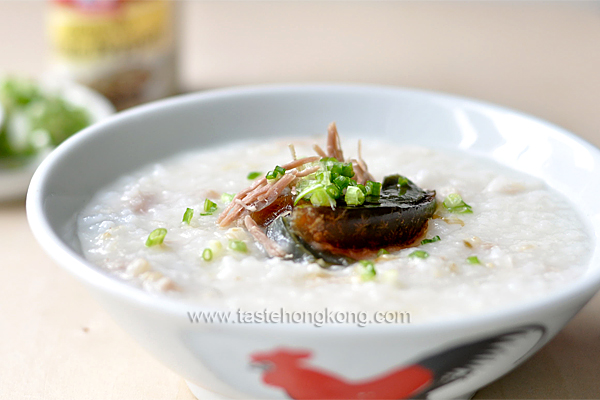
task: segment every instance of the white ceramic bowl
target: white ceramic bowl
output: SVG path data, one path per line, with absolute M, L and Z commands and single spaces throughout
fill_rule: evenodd
M 69 81 L 46 78 L 39 82 L 42 89 L 46 92 L 55 94 L 61 96 L 71 103 L 86 109 L 90 117 L 91 123 L 95 123 L 114 113 L 115 109 L 107 99 L 97 92 L 79 84 Z M 11 200 L 19 198 L 24 198 L 31 179 L 34 172 L 48 152 L 43 151 L 35 157 L 27 164 L 21 167 L 12 169 L 0 168 L 0 201 Z M 2 126 L 4 114 L 4 109 L 0 105 L 0 126 Z
M 83 258 L 75 233 L 74 217 L 95 192 L 118 177 L 151 162 L 188 149 L 250 137 L 296 135 L 319 132 L 333 120 L 352 133 L 377 132 L 378 137 L 395 142 L 461 150 L 484 156 L 541 178 L 572 201 L 595 234 L 600 231 L 600 212 L 597 203 L 600 185 L 600 152 L 589 144 L 556 126 L 520 113 L 470 100 L 427 92 L 380 87 L 318 85 L 298 85 L 226 89 L 178 97 L 132 109 L 93 126 L 67 140 L 44 161 L 35 174 L 28 193 L 27 209 L 30 225 L 38 241 L 55 261 L 83 281 L 118 323 L 158 359 L 185 378 L 196 395 L 231 398 L 342 398 L 465 397 L 511 370 L 548 341 L 587 303 L 600 286 L 600 267 L 597 242 L 585 277 L 542 299 L 482 315 L 414 325 L 322 326 L 283 324 L 191 324 L 186 313 L 202 307 L 149 294 L 112 277 Z M 252 363 L 270 367 L 265 371 L 249 368 Z

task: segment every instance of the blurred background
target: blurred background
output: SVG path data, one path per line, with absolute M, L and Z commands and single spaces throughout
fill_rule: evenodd
M 593 141 L 600 124 L 600 113 L 595 112 L 600 101 L 600 54 L 598 43 L 600 36 L 600 3 L 593 1 L 483 1 L 479 2 L 429 1 L 332 1 L 328 2 L 278 1 L 175 1 L 178 81 L 182 90 L 187 91 L 234 85 L 280 82 L 316 81 L 355 82 L 396 85 L 442 91 L 481 99 L 520 109 L 559 124 Z M 13 72 L 38 77 L 50 68 L 51 45 L 47 34 L 48 3 L 41 1 L 12 1 L 0 0 L 0 72 Z
M 40 155 L 83 126 L 114 112 L 112 106 L 93 92 L 69 86 L 72 79 L 104 93 L 118 109 L 173 94 L 236 85 L 297 82 L 342 82 L 405 86 L 472 97 L 524 111 L 562 126 L 600 146 L 600 3 L 595 1 L 461 1 L 184 1 L 137 3 L 138 9 L 119 15 L 117 2 L 80 1 L 76 7 L 71 1 L 0 1 L 0 76 L 12 76 L 0 91 L 0 100 L 4 101 L 4 124 L 0 115 L 0 198 L 12 188 L 11 201 L 0 204 L 0 227 L 5 234 L 0 244 L 0 264 L 6 274 L 0 285 L 0 399 L 193 399 L 182 380 L 153 360 L 117 328 L 77 282 L 62 272 L 42 253 L 28 230 L 22 198 L 30 175 Z M 600 349 L 600 323 L 594 312 L 600 303 L 597 296 L 552 343 L 514 372 L 479 392 L 477 398 L 600 398 L 600 384 L 596 379 Z M 17 155 L 26 161 L 12 162 Z

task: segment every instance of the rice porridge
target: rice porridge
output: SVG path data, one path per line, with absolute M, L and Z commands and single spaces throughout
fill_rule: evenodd
M 289 256 L 275 257 L 261 240 L 274 239 L 266 227 L 247 219 L 255 209 L 232 197 L 270 171 L 282 182 L 288 174 L 277 175 L 274 167 L 292 159 L 289 144 L 293 143 L 297 158 L 314 155 L 313 144 L 323 142 L 322 138 L 293 139 L 240 143 L 183 154 L 146 167 L 120 179 L 97 194 L 78 216 L 78 233 L 84 254 L 90 261 L 112 274 L 158 296 L 172 296 L 219 308 L 256 310 L 284 308 L 291 311 L 324 310 L 372 311 L 409 311 L 413 322 L 486 312 L 547 295 L 581 276 L 591 253 L 591 239 L 582 221 L 568 202 L 538 179 L 473 156 L 415 147 L 405 147 L 369 140 L 362 142 L 362 155 L 357 153 L 356 140 L 345 138 L 344 143 L 349 155 L 368 162 L 368 176 L 380 183 L 385 175 L 402 174 L 397 185 L 402 187 L 402 179 L 432 192 L 431 214 L 411 244 L 358 256 L 356 251 L 344 253 L 337 266 L 311 258 L 300 261 Z M 327 185 L 317 187 L 315 171 L 309 187 L 283 188 L 283 192 L 297 199 L 303 190 L 312 195 L 304 207 L 332 211 L 342 201 L 352 209 L 350 185 L 346 190 L 346 197 L 331 205 L 315 203 Z M 219 225 L 227 211 L 239 203 L 239 217 L 226 226 Z M 302 175 L 322 167 L 313 162 L 297 169 L 299 175 L 289 178 L 300 183 Z M 377 193 L 364 191 L 364 186 L 381 185 L 367 180 L 362 187 L 353 182 L 352 194 L 359 196 Z M 153 245 L 151 231 L 159 236 L 159 245 Z M 354 171 L 360 176 L 360 162 L 356 162 Z M 366 232 L 366 239 L 377 234 Z

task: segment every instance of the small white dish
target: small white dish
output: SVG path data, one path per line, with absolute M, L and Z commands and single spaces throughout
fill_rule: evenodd
M 107 117 L 116 111 L 110 102 L 100 94 L 86 87 L 70 81 L 60 80 L 43 79 L 40 83 L 43 90 L 47 92 L 56 94 L 64 98 L 72 104 L 85 108 L 88 112 L 91 118 L 92 124 L 97 122 Z M 29 184 L 34 172 L 43 159 L 47 156 L 48 152 L 41 152 L 22 167 L 8 168 L 0 168 L 0 202 L 24 198 Z M 0 106 L 0 127 L 3 125 L 5 114 L 3 107 Z

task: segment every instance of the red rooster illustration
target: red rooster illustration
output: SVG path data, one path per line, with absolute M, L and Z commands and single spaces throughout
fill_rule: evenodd
M 530 326 L 489 338 L 454 347 L 418 361 L 411 365 L 399 367 L 378 376 L 367 379 L 351 381 L 333 373 L 310 366 L 306 361 L 312 356 L 309 351 L 280 348 L 267 352 L 258 352 L 251 355 L 251 364 L 264 368 L 262 379 L 265 384 L 283 388 L 292 399 L 391 399 L 426 398 L 428 393 L 435 389 L 454 381 L 464 378 L 481 362 L 491 359 L 502 350 L 501 344 L 513 341 L 534 331 L 540 334 L 537 344 L 541 342 L 545 331 L 544 326 Z

